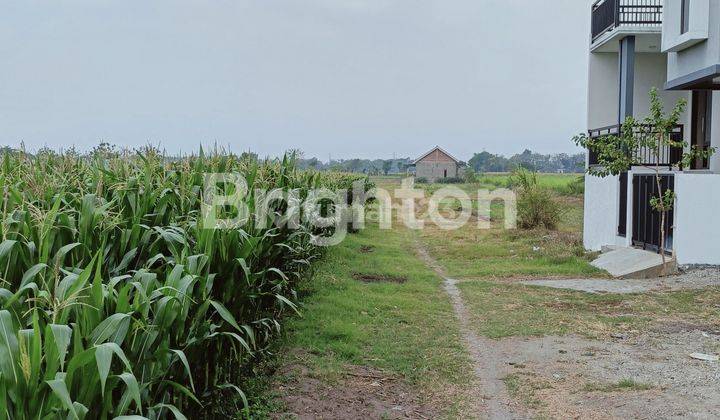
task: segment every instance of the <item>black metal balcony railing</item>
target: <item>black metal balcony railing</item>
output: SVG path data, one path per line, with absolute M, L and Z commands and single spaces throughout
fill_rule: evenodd
M 663 9 L 662 0 L 596 0 L 592 7 L 592 21 L 591 28 L 593 41 L 606 32 L 622 25 L 645 26 L 660 26 L 662 22 Z
M 666 145 L 660 150 L 652 149 L 644 147 L 634 150 L 633 160 L 640 166 L 653 166 L 658 165 L 672 167 L 682 165 L 682 159 L 683 149 L 680 147 L 672 147 Z M 613 125 L 611 126 L 589 130 L 589 137 L 595 139 L 606 136 L 620 136 L 622 133 L 622 125 Z M 671 134 L 671 140 L 677 142 L 683 141 L 684 137 L 684 129 L 683 125 L 676 125 Z M 589 150 L 589 165 L 597 165 L 599 164 L 597 151 Z M 641 126 L 641 130 L 648 130 L 645 134 L 652 133 L 652 127 L 648 126 Z

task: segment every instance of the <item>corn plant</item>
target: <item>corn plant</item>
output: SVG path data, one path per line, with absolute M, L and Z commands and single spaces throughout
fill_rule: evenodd
M 152 419 L 171 416 L 177 418 L 210 416 L 231 411 L 233 416 L 248 408 L 241 382 L 280 330 L 282 316 L 296 310 L 295 286 L 320 251 L 310 242 L 310 226 L 294 228 L 257 223 L 253 218 L 240 228 L 224 230 L 207 229 L 200 214 L 204 174 L 222 172 L 242 173 L 251 189 L 244 199 L 252 213 L 255 207 L 255 188 L 293 190 L 304 196 L 313 187 L 346 188 L 359 176 L 296 171 L 293 157 L 263 161 L 222 153 L 203 154 L 172 160 L 151 147 L 135 153 L 98 148 L 90 156 L 44 151 L 34 156 L 21 152 L 5 152 L 0 169 L 1 212 L 0 240 L 0 419 L 48 418 L 61 416 L 71 419 L 133 417 Z M 243 402 L 236 407 L 217 407 L 218 396 L 232 396 L 224 400 Z M 280 214 L 286 207 L 277 202 L 272 209 Z

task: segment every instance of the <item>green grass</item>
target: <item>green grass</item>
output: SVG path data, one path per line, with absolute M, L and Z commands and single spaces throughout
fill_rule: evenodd
M 375 227 L 370 227 L 358 234 L 349 236 L 341 245 L 331 248 L 301 292 L 306 298 L 301 311 L 303 316 L 288 323 L 288 334 L 284 346 L 286 355 L 300 355 L 301 362 L 311 369 L 311 375 L 333 382 L 341 379 L 346 364 L 370 366 L 398 375 L 425 395 L 443 395 L 449 387 L 464 387 L 472 379 L 468 357 L 463 348 L 451 305 L 441 289 L 440 279 L 419 260 L 413 252 L 412 233 L 404 229 L 381 231 Z M 363 283 L 353 278 L 353 273 L 367 273 L 406 277 L 408 281 L 402 284 L 390 283 Z M 450 410 L 457 410 L 460 400 L 447 401 Z M 372 247 L 372 252 L 360 252 L 361 247 Z
M 607 392 L 630 391 L 641 391 L 653 389 L 654 386 L 636 381 L 632 379 L 623 379 L 616 383 L 605 384 L 595 383 L 588 383 L 582 389 L 587 392 Z
M 475 218 L 471 223 L 457 230 L 444 230 L 431 226 L 420 232 L 420 236 L 434 257 L 443 265 L 450 276 L 458 278 L 554 277 L 593 277 L 604 276 L 603 272 L 588 264 L 594 255 L 586 253 L 582 244 L 583 206 L 582 195 L 563 195 L 558 192 L 578 179 L 578 174 L 538 174 L 538 184 L 554 191 L 554 199 L 560 204 L 561 216 L 557 231 L 539 230 L 505 230 L 503 226 L 504 208 L 500 202 L 494 202 L 491 207 L 492 229 L 478 230 Z M 509 186 L 510 174 L 491 174 L 482 176 L 479 183 L 453 185 L 466 191 L 473 202 L 473 209 L 477 210 L 477 191 L 484 188 L 491 189 Z M 422 184 L 415 187 L 424 189 L 428 198 L 444 184 Z M 441 203 L 441 209 L 459 207 L 455 201 L 446 200 Z M 389 180 L 379 180 L 378 186 L 389 186 Z
M 577 183 L 579 178 L 582 178 L 582 174 L 559 174 L 537 173 L 538 185 L 555 191 L 559 193 L 568 194 L 578 193 L 573 188 L 572 184 Z M 489 188 L 493 187 L 508 188 L 512 187 L 511 178 L 511 174 L 507 173 L 499 173 L 495 174 L 484 174 L 479 176 L 477 184 L 484 187 Z
M 533 374 L 525 372 L 520 373 L 514 373 L 502 378 L 510 396 L 514 399 L 519 400 L 527 407 L 538 409 L 546 404 L 541 399 L 536 396 L 536 391 L 553 387 L 550 383 L 539 379 Z
M 472 183 L 450 184 L 433 183 L 423 184 L 415 184 L 415 188 L 421 188 L 431 193 L 443 187 L 452 186 L 460 188 L 476 195 L 476 190 L 481 189 L 512 188 L 512 183 L 511 178 L 512 174 L 508 173 L 489 173 L 479 175 L 476 182 Z M 537 173 L 538 185 L 560 194 L 582 196 L 582 174 L 557 174 Z M 402 177 L 392 176 L 371 177 L 381 183 L 385 182 L 398 181 Z
M 505 284 L 487 281 L 468 281 L 458 285 L 469 309 L 478 333 L 491 338 L 499 338 L 515 336 L 532 336 L 577 334 L 592 338 L 606 338 L 611 332 L 640 331 L 656 321 L 679 321 L 701 324 L 713 324 L 720 321 L 720 317 L 714 305 L 720 297 L 720 288 L 706 290 L 637 294 L 595 294 L 515 284 Z
M 475 223 L 450 231 L 431 227 L 420 232 L 420 236 L 433 255 L 443 265 L 450 276 L 460 278 L 492 278 L 515 277 L 592 277 L 603 276 L 602 272 L 592 267 L 589 263 L 593 255 L 586 253 L 581 241 L 582 217 L 582 200 L 566 197 L 558 197 L 563 209 L 558 231 L 538 230 L 505 230 L 502 226 L 502 206 L 494 203 L 491 208 L 492 228 L 484 230 L 478 229 Z

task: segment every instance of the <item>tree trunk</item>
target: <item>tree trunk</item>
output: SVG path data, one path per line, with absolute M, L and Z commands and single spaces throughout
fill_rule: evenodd
M 655 210 L 660 211 L 660 240 L 659 251 L 661 255 L 662 261 L 662 276 L 665 276 L 667 273 L 667 263 L 665 253 L 665 221 L 667 209 L 664 200 L 664 195 L 661 186 L 661 180 L 660 176 L 659 169 L 656 169 L 655 178 L 658 191 L 658 198 L 659 208 Z

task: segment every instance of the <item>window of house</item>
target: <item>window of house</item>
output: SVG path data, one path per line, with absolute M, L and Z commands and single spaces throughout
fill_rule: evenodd
M 681 6 L 682 9 L 681 14 L 681 34 L 687 33 L 689 30 L 690 8 L 690 0 L 681 0 L 682 5 Z

